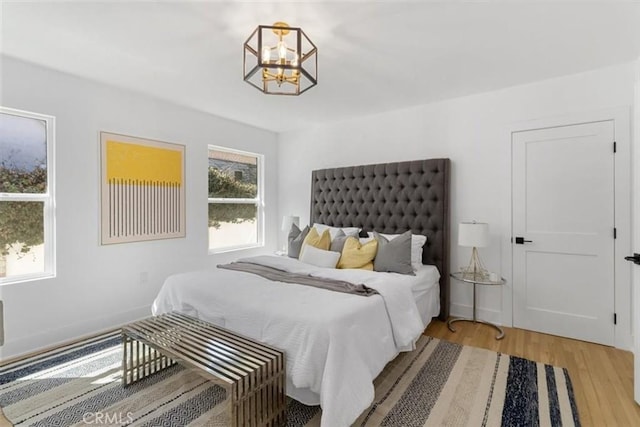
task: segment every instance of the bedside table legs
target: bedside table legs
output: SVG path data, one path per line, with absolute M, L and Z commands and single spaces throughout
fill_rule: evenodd
M 448 320 L 447 325 L 450 331 L 456 332 L 452 325 L 454 323 L 460 321 L 464 321 L 476 323 L 479 323 L 490 326 L 496 329 L 500 333 L 496 336 L 496 340 L 500 340 L 504 337 L 504 333 L 503 329 L 499 326 L 490 322 L 485 321 L 477 319 L 476 310 L 476 288 L 477 284 L 475 282 L 473 285 L 473 318 L 453 318 Z
M 466 318 L 455 318 L 448 320 L 447 325 L 450 331 L 455 332 L 457 330 L 453 328 L 452 324 L 456 322 L 463 321 L 475 323 L 480 323 L 494 328 L 500 333 L 496 337 L 496 341 L 501 339 L 505 336 L 503 329 L 499 326 L 490 322 L 485 321 L 481 320 L 477 320 Z

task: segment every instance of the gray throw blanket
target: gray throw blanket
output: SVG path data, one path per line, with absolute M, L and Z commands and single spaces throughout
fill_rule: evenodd
M 308 275 L 293 273 L 262 265 L 245 262 L 232 262 L 234 263 L 219 265 L 216 267 L 220 268 L 245 272 L 255 274 L 272 281 L 277 281 L 287 283 L 291 283 L 309 286 L 325 289 L 333 291 L 363 296 L 371 296 L 379 293 L 377 291 L 362 284 L 355 284 L 343 281 L 327 278 L 315 277 Z

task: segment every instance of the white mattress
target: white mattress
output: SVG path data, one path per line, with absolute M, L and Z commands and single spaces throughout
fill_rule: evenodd
M 419 311 L 425 329 L 430 322 L 432 318 L 438 316 L 440 311 L 440 290 L 439 283 L 440 275 L 438 270 L 435 266 L 429 265 L 423 265 L 416 273 L 416 281 L 412 285 L 412 293 Z
M 266 265 L 294 272 L 364 284 L 377 290 L 380 294 L 368 297 L 356 296 L 302 285 L 273 282 L 253 274 L 221 269 L 178 274 L 167 279 L 153 305 L 153 314 L 176 311 L 192 315 L 285 350 L 287 358 L 287 394 L 308 405 L 319 404 L 323 407 L 321 426 L 326 427 L 349 426 L 360 413 L 370 405 L 374 396 L 373 380 L 400 351 L 410 350 L 430 319 L 438 314 L 439 300 L 438 273 L 436 267 L 424 266 L 413 276 L 357 270 L 340 270 L 315 267 L 290 258 L 264 256 L 251 258 Z
M 415 293 L 427 290 L 437 285 L 440 278 L 440 275 L 438 270 L 435 266 L 431 265 L 423 265 L 415 272 L 415 276 L 411 276 L 411 287 L 413 292 Z

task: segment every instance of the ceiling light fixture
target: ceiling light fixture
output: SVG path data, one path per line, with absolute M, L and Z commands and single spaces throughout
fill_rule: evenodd
M 283 22 L 276 22 L 271 26 L 259 25 L 244 44 L 244 80 L 266 94 L 287 95 L 300 95 L 317 84 L 317 48 L 300 28 L 292 27 Z

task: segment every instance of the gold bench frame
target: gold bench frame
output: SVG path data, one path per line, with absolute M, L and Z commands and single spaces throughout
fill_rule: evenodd
M 187 367 L 195 368 L 204 377 L 225 388 L 230 405 L 229 414 L 232 426 L 281 426 L 286 424 L 285 363 L 285 354 L 281 351 L 193 317 L 173 312 L 145 319 L 126 325 L 122 328 L 123 348 L 123 386 L 126 387 L 152 374 L 160 371 L 178 362 Z

